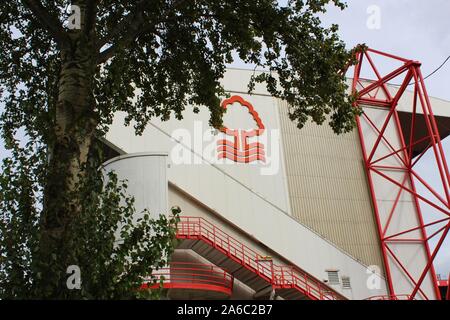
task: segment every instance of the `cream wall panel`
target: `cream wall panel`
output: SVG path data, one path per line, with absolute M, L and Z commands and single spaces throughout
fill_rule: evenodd
M 383 264 L 373 211 L 357 133 L 353 132 L 343 135 L 336 136 L 325 122 L 322 126 L 308 122 L 300 131 L 288 117 L 288 105 L 280 100 L 279 105 L 283 145 L 284 146 L 288 188 L 292 216 L 300 222 L 308 226 L 346 251 L 357 259 L 368 265 L 376 265 L 383 269 Z

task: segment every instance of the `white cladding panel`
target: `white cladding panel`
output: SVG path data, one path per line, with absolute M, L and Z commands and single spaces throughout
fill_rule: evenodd
M 286 213 L 289 211 L 288 198 L 284 176 L 284 165 L 281 157 L 278 118 L 275 99 L 269 96 L 238 94 L 245 99 L 253 104 L 267 130 L 258 139 L 250 137 L 249 142 L 254 142 L 258 141 L 264 144 L 266 159 L 265 164 L 259 161 L 250 163 L 236 163 L 227 159 L 217 159 L 217 140 L 224 139 L 230 140 L 234 139 L 221 132 L 216 132 L 208 125 L 209 113 L 203 106 L 198 114 L 194 114 L 190 109 L 183 114 L 184 119 L 179 121 L 174 119 L 164 122 L 157 119 L 153 119 L 141 136 L 135 136 L 132 127 L 123 127 L 124 113 L 117 113 L 107 139 L 128 153 L 158 150 L 169 153 L 168 162 L 172 169 L 180 170 L 179 174 L 185 174 L 185 171 L 196 171 L 201 172 L 212 165 L 215 169 L 223 172 L 247 187 L 255 194 L 265 199 Z M 226 193 L 222 186 L 213 181 L 209 181 L 207 186 L 199 185 L 199 180 L 191 181 L 191 187 L 205 188 L 209 192 L 208 196 L 217 198 L 217 201 L 225 201 L 231 204 L 237 203 L 238 198 L 225 200 Z M 169 179 L 176 178 L 169 170 Z M 230 129 L 234 126 L 230 124 Z
M 380 243 L 367 182 L 367 177 L 362 156 L 358 133 L 356 130 L 346 134 L 336 135 L 327 124 L 328 120 L 321 126 L 308 121 L 300 131 L 289 118 L 287 102 L 279 101 L 280 114 L 284 155 L 291 207 L 291 214 L 297 221 L 308 226 L 331 241 L 357 259 L 368 265 L 376 265 L 383 271 L 383 262 L 380 247 Z
M 135 208 L 137 214 L 135 218 L 139 217 L 143 210 L 147 209 L 151 217 L 156 218 L 161 214 L 166 215 L 168 212 L 168 192 L 167 169 L 167 155 L 162 153 L 140 153 L 138 154 L 129 154 L 116 157 L 106 162 L 103 166 L 105 173 L 112 171 L 116 173 L 119 180 L 127 180 L 127 193 L 135 198 Z

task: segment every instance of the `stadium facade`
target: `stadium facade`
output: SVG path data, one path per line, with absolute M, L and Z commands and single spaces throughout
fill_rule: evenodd
M 320 126 L 309 122 L 300 131 L 289 118 L 289 104 L 270 95 L 263 85 L 257 86 L 251 96 L 247 92 L 247 84 L 254 70 L 228 69 L 222 82 L 229 95 L 223 99 L 222 105 L 226 110 L 223 130 L 213 130 L 208 126 L 209 114 L 205 107 L 197 115 L 187 108 L 183 120 L 152 120 L 141 136 L 136 136 L 132 127 L 124 126 L 124 114 L 118 112 L 104 142 L 112 157 L 104 165 L 107 170 L 115 170 L 120 178 L 129 180 L 129 191 L 135 198 L 138 212 L 147 207 L 155 216 L 168 211 L 171 206 L 179 206 L 182 211 L 177 235 L 179 243 L 168 267 L 154 272 L 162 280 L 170 299 L 440 299 L 439 284 L 432 263 L 438 251 L 429 247 L 431 226 L 435 239 L 448 232 L 449 200 L 449 175 L 440 140 L 450 134 L 450 102 L 427 97 L 417 62 L 369 50 L 359 56 L 349 87 L 359 94 L 355 105 L 362 108 L 363 114 L 358 117 L 358 129 L 349 133 L 337 136 L 327 124 Z M 442 179 L 442 188 L 435 191 L 413 168 L 425 152 L 434 152 L 437 175 Z M 384 76 L 375 67 L 376 57 L 394 60 L 398 65 Z M 444 216 L 430 221 L 426 211 Z M 418 184 L 427 187 L 426 195 L 420 195 Z M 359 77 L 371 73 L 370 81 Z M 387 82 L 400 82 L 395 87 Z M 443 224 L 442 230 L 435 229 Z

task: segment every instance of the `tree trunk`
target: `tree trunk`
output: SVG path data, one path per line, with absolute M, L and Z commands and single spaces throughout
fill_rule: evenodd
M 69 291 L 66 286 L 67 267 L 77 264 L 76 256 L 72 249 L 74 240 L 70 233 L 70 228 L 73 221 L 80 213 L 79 184 L 84 176 L 88 154 L 98 121 L 95 112 L 95 100 L 93 96 L 93 85 L 96 62 L 92 42 L 79 34 L 74 34 L 70 48 L 62 48 L 61 53 L 61 67 L 58 90 L 58 99 L 55 108 L 55 126 L 53 130 L 53 140 L 49 146 L 49 165 L 44 194 L 44 208 L 41 220 L 41 236 L 39 250 L 39 264 L 38 269 L 41 274 L 39 287 L 43 294 L 42 298 L 59 298 L 67 296 Z

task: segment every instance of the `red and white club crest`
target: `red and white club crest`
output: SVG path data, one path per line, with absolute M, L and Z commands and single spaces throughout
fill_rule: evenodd
M 258 114 L 250 102 L 246 101 L 241 97 L 236 95 L 227 99 L 222 102 L 222 107 L 226 109 L 234 103 L 238 103 L 247 108 L 249 113 L 254 118 L 252 119 L 256 122 L 257 128 L 251 130 L 239 129 L 230 129 L 224 125 L 220 130 L 227 135 L 233 137 L 232 141 L 225 139 L 218 140 L 217 145 L 218 158 L 221 159 L 226 158 L 235 162 L 244 163 L 250 163 L 256 161 L 260 161 L 265 162 L 265 157 L 264 144 L 258 142 L 248 143 L 248 138 L 263 135 L 265 128 Z

